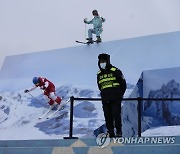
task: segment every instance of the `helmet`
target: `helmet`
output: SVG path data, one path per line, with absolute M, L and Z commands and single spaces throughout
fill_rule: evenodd
M 98 11 L 96 10 L 94 10 L 93 9 L 92 14 L 98 16 Z
M 39 81 L 38 77 L 34 77 L 32 81 L 35 85 L 36 84 L 40 82 Z

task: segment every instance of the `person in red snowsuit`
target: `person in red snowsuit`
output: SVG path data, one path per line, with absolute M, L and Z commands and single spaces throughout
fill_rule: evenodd
M 62 99 L 58 96 L 55 95 L 55 86 L 52 82 L 45 78 L 39 77 L 34 77 L 33 80 L 32 80 L 35 86 L 30 89 L 25 90 L 24 92 L 27 93 L 37 88 L 38 87 L 44 91 L 44 94 L 45 98 L 48 102 L 51 107 L 53 107 L 56 102 L 59 106 L 61 103 Z

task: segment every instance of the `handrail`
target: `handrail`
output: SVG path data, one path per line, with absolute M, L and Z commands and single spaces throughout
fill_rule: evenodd
M 138 137 L 141 137 L 141 118 L 142 114 L 141 107 L 142 101 L 180 101 L 180 98 L 144 98 L 139 97 L 135 98 L 122 98 L 122 101 L 134 101 L 134 100 L 138 102 L 138 107 L 137 105 L 138 113 Z M 69 133 L 69 137 L 64 137 L 64 139 L 78 139 L 78 137 L 73 137 L 73 117 L 74 101 L 76 100 L 83 101 L 81 100 L 100 101 L 103 99 L 99 98 L 76 98 L 73 96 L 71 96 L 70 99 L 70 120 Z

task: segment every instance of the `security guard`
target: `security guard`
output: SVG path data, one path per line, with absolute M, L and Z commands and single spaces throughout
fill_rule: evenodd
M 122 73 L 119 69 L 115 67 L 110 64 L 110 55 L 106 54 L 103 53 L 98 56 L 98 65 L 100 69 L 97 74 L 97 81 L 98 87 L 101 92 L 102 103 L 103 107 L 104 115 L 106 123 L 106 128 L 107 126 L 108 132 L 110 137 L 116 137 L 114 136 L 120 137 L 122 136 L 122 132 L 121 115 L 121 104 L 122 98 L 125 92 L 126 88 L 126 81 Z M 114 128 L 116 128 L 116 136 L 115 133 Z

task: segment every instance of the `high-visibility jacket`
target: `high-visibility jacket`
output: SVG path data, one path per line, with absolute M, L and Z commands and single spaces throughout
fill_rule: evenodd
M 101 95 L 102 99 L 111 99 L 122 98 L 123 95 L 126 89 L 126 82 L 122 73 L 119 69 L 113 66 L 107 70 L 99 70 L 97 74 L 97 81 L 98 87 L 101 92 Z

